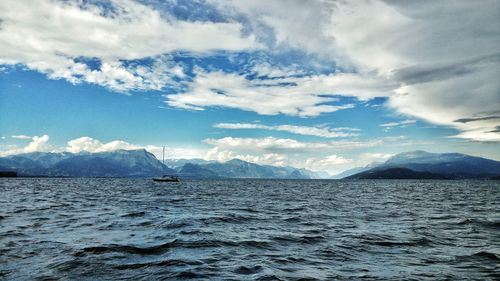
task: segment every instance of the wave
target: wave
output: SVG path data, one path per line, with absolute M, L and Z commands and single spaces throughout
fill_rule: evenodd
M 470 257 L 482 259 L 487 260 L 496 261 L 500 261 L 500 256 L 494 253 L 486 251 L 481 251 L 468 256 L 464 256 L 466 257 Z
M 487 251 L 480 251 L 469 255 L 455 256 L 454 262 L 449 262 L 459 267 L 465 269 L 473 269 L 477 270 L 479 268 L 485 272 L 495 272 L 497 267 L 500 262 L 500 257 L 498 254 Z
M 271 249 L 273 248 L 269 242 L 265 241 L 248 240 L 238 241 L 209 240 L 183 241 L 177 240 L 154 246 L 145 247 L 141 247 L 129 245 L 125 245 L 113 244 L 102 246 L 87 247 L 80 250 L 75 253 L 75 256 L 82 256 L 88 254 L 124 253 L 128 254 L 147 255 L 160 255 L 165 253 L 174 248 L 194 248 L 227 247 L 249 247 L 267 249 Z
M 172 259 L 168 259 L 170 260 L 165 260 L 154 262 L 143 263 L 125 264 L 115 265 L 114 268 L 117 269 L 122 270 L 137 269 L 146 267 L 159 266 L 188 266 L 203 265 L 203 262 L 194 260 L 186 260 Z
M 500 221 L 478 220 L 480 219 L 465 219 L 457 223 L 459 225 L 476 225 L 481 227 L 497 229 L 500 229 Z
M 272 238 L 272 240 L 280 242 L 290 242 L 295 243 L 310 244 L 314 244 L 322 241 L 325 240 L 325 237 L 321 235 L 310 235 L 296 236 L 286 235 L 284 236 L 277 236 Z
M 391 247 L 414 246 L 426 246 L 432 244 L 432 241 L 424 237 L 422 238 L 413 239 L 404 241 L 400 241 L 396 240 L 392 237 L 385 235 L 377 235 L 372 234 L 368 235 L 362 235 L 357 238 L 362 239 L 362 243 L 380 246 Z
M 171 249 L 176 244 L 177 240 L 173 240 L 173 241 L 162 244 L 156 246 L 146 247 L 138 247 L 127 245 L 120 245 L 114 244 L 106 246 L 102 246 L 88 247 L 84 248 L 74 255 L 79 256 L 90 253 L 93 254 L 100 254 L 116 252 L 144 255 L 159 255 L 164 253 Z
M 190 226 L 190 224 L 186 222 L 176 222 L 168 224 L 165 227 L 165 228 L 170 229 L 183 228 L 189 226 Z
M 221 216 L 215 216 L 206 218 L 202 218 L 199 220 L 206 224 L 211 224 L 220 222 L 227 223 L 242 223 L 254 220 L 256 219 L 255 217 L 238 215 L 230 214 L 231 215 Z
M 238 267 L 234 272 L 238 274 L 247 275 L 255 274 L 261 271 L 262 271 L 263 266 L 257 265 L 252 267 L 242 266 Z
M 141 217 L 145 215 L 146 213 L 142 211 L 138 212 L 131 212 L 127 214 L 120 216 L 123 217 Z

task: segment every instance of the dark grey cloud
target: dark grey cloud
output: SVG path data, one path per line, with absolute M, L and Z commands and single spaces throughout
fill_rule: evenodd
M 453 121 L 456 122 L 463 123 L 467 123 L 476 121 L 480 121 L 496 119 L 500 119 L 500 116 L 484 116 L 486 117 L 468 118 L 463 118 L 455 120 Z M 498 129 L 498 126 L 497 127 Z
M 500 126 L 496 126 L 494 130 L 488 132 L 495 133 L 500 133 Z
M 495 64 L 500 63 L 500 53 L 495 53 L 497 54 L 488 55 L 461 61 L 459 60 L 446 64 L 436 64 L 416 65 L 396 70 L 393 74 L 393 78 L 406 84 L 414 84 L 445 80 L 468 74 L 474 72 L 479 67 L 485 64 Z

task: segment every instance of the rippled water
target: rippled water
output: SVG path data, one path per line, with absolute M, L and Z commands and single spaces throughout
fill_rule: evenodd
M 190 181 L 179 183 L 154 183 L 148 180 L 110 179 L 0 179 L 0 279 L 53 279 L 80 280 L 111 279 L 215 279 L 257 280 L 400 279 L 500 279 L 500 183 L 489 181 L 306 181 L 250 180 Z

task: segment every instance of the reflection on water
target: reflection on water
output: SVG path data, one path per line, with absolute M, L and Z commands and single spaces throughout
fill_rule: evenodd
M 149 180 L 107 179 L 20 179 L 0 179 L 0 279 L 119 279 L 214 279 L 261 280 L 386 279 L 416 278 L 421 279 L 458 279 L 463 278 L 500 279 L 500 183 L 489 181 L 311 181 L 247 180 L 191 181 L 179 183 L 154 183 Z

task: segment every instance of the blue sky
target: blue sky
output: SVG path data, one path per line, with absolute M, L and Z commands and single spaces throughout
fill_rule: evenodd
M 170 158 L 200 158 L 223 161 L 238 158 L 261 164 L 288 165 L 336 173 L 348 168 L 386 159 L 395 153 L 418 149 L 436 152 L 461 152 L 500 160 L 500 89 L 498 79 L 500 56 L 500 10 L 498 1 L 485 1 L 480 5 L 467 1 L 447 1 L 420 3 L 370 1 L 349 3 L 332 1 L 184 1 L 40 1 L 33 3 L 18 1 L 0 1 L 0 154 L 5 155 L 38 151 L 100 151 L 145 148 L 159 156 L 164 144 Z

